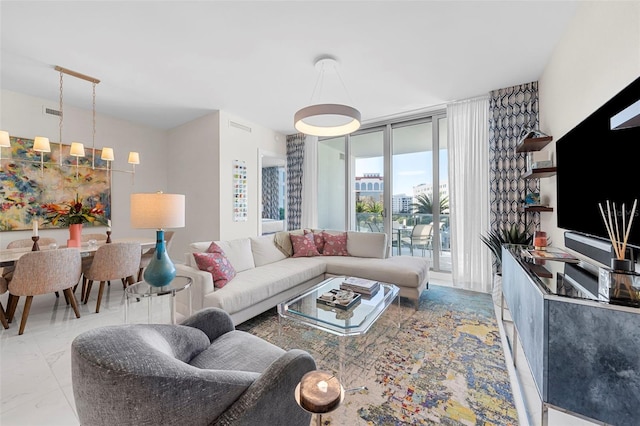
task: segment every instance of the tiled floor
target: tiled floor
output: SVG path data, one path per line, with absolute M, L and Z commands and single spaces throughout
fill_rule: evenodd
M 25 332 L 22 336 L 17 336 L 24 300 L 21 300 L 11 328 L 0 332 L 0 422 L 1 426 L 77 425 L 71 379 L 70 343 L 81 332 L 103 325 L 120 324 L 124 322 L 124 296 L 122 286 L 119 282 L 114 282 L 107 288 L 100 313 L 95 313 L 97 289 L 93 290 L 91 299 L 87 305 L 80 305 L 81 318 L 75 318 L 72 309 L 66 305 L 63 298 L 56 299 L 54 295 L 35 296 Z M 517 369 L 512 371 L 512 382 L 518 405 L 522 425 L 540 425 L 539 407 L 540 403 L 525 361 L 520 356 Z M 549 416 L 551 426 L 587 425 L 592 424 L 552 410 Z M 153 307 L 154 321 L 169 321 L 169 310 L 168 297 L 156 298 Z M 132 322 L 147 322 L 148 304 L 144 301 L 131 304 L 130 315 Z M 431 280 L 433 284 L 447 285 L 447 275 L 434 273 Z M 7 294 L 0 297 L 2 304 L 6 307 Z M 524 400 L 518 398 L 519 388 L 523 390 Z M 521 384 L 517 384 L 513 377 L 517 377 Z

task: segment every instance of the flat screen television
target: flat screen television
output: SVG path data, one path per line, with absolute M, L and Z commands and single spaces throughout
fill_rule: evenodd
M 640 99 L 640 78 L 638 78 L 611 99 L 556 142 L 557 176 L 557 217 L 558 227 L 610 241 L 598 206 L 600 202 L 605 208 L 607 200 L 611 203 L 615 202 L 619 213 L 624 202 L 628 216 L 635 200 L 639 199 L 627 244 L 640 250 L 640 127 L 611 130 L 611 118 Z M 622 226 L 620 215 L 618 226 Z

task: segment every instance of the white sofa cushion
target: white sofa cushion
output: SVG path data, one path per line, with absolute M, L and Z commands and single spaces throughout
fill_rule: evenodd
M 242 238 L 228 241 L 216 241 L 216 243 L 224 252 L 227 258 L 237 272 L 241 272 L 247 270 L 255 268 L 255 265 L 251 247 L 251 242 L 249 238 Z
M 251 242 L 249 238 L 243 238 L 229 241 L 215 241 L 218 246 L 223 250 L 225 255 L 236 271 L 237 272 L 255 268 L 255 265 L 252 252 Z M 189 252 L 185 254 L 185 263 L 193 268 L 198 269 L 198 265 L 196 263 L 192 253 L 199 252 L 205 252 L 213 241 L 204 241 L 202 242 L 194 242 L 189 245 Z
M 425 258 L 404 256 L 381 259 L 354 257 L 331 256 L 324 258 L 327 264 L 326 273 L 332 275 L 351 276 L 375 280 L 382 282 L 394 284 L 404 287 L 419 288 L 428 278 L 429 261 Z
M 232 314 L 287 290 L 301 283 L 312 279 L 324 273 L 326 266 L 322 259 L 317 257 L 308 258 L 288 258 L 281 261 L 265 265 L 238 273 L 235 278 L 222 288 L 208 294 L 204 304 L 208 306 L 219 307 Z
M 251 246 L 255 267 L 259 267 L 264 265 L 273 263 L 288 258 L 285 254 L 276 247 L 274 240 L 274 235 L 267 235 L 263 236 L 250 238 Z
M 347 233 L 347 250 L 350 256 L 368 258 L 385 258 L 387 250 L 386 249 L 387 235 L 384 233 L 359 232 L 349 231 Z

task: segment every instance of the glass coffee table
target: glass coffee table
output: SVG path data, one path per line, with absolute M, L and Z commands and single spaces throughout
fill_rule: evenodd
M 362 297 L 359 303 L 347 310 L 322 304 L 317 299 L 323 294 L 333 289 L 340 289 L 340 285 L 346 277 L 332 277 L 320 283 L 304 293 L 278 305 L 278 312 L 280 317 L 288 318 L 315 328 L 340 336 L 351 336 L 365 334 L 398 295 L 399 288 L 393 284 L 380 283 L 380 287 L 376 293 L 370 297 Z M 401 301 L 398 297 L 398 307 Z
M 361 297 L 359 302 L 347 310 L 323 304 L 317 300 L 321 295 L 332 290 L 340 289 L 340 285 L 346 277 L 332 277 L 316 285 L 302 294 L 282 303 L 277 306 L 280 321 L 284 318 L 339 336 L 339 375 L 341 382 L 344 369 L 345 349 L 344 339 L 351 336 L 357 336 L 365 334 L 386 309 L 392 304 L 394 299 L 398 298 L 398 308 L 400 309 L 399 287 L 391 284 L 381 283 L 377 292 L 370 297 Z

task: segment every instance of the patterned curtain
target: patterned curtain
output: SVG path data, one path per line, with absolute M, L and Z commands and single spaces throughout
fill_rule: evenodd
M 496 230 L 510 227 L 515 224 L 523 231 L 526 223 L 530 233 L 539 227 L 540 219 L 539 213 L 529 213 L 530 217 L 526 218 L 522 208 L 527 192 L 540 192 L 539 179 L 533 179 L 525 180 L 520 177 L 527 171 L 525 167 L 526 159 L 524 153 L 516 153 L 515 148 L 520 138 L 521 132 L 526 129 L 538 130 L 538 82 L 532 82 L 490 92 L 489 111 L 489 151 L 490 173 L 490 217 L 491 229 Z
M 278 167 L 266 167 L 262 169 L 262 218 L 279 219 L 280 214 L 279 211 L 279 188 Z
M 291 230 L 300 229 L 301 224 L 302 212 L 303 171 L 304 161 L 304 149 L 306 136 L 303 134 L 287 135 L 287 193 L 288 197 L 287 202 L 287 229 Z

